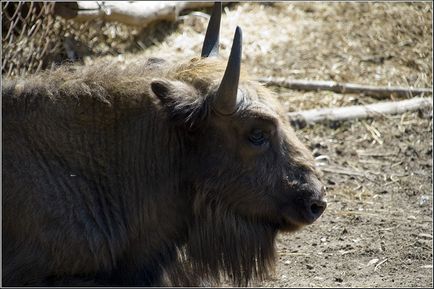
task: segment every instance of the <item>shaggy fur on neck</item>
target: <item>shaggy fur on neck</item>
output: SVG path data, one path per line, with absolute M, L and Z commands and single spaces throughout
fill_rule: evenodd
M 187 257 L 191 263 L 192 271 L 200 275 L 207 280 L 212 280 L 218 283 L 222 277 L 227 278 L 234 284 L 241 286 L 247 286 L 250 281 L 255 279 L 262 280 L 267 277 L 272 264 L 274 260 L 274 241 L 277 230 L 268 224 L 253 220 L 244 219 L 243 217 L 238 216 L 215 203 L 211 203 L 201 209 L 195 217 L 195 224 L 192 226 L 187 245 L 186 252 Z

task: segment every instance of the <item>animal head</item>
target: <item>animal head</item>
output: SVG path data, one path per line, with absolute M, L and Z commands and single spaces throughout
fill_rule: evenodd
M 217 57 L 221 8 L 221 4 L 217 3 L 214 8 L 203 46 L 201 59 L 194 59 L 176 68 L 169 79 L 156 79 L 151 84 L 152 91 L 157 95 L 170 118 L 184 129 L 189 130 L 196 143 L 198 158 L 195 166 L 200 173 L 197 182 L 219 196 L 211 196 L 247 218 L 259 218 L 275 223 L 281 230 L 291 230 L 313 222 L 321 215 L 326 206 L 323 197 L 324 193 L 310 152 L 298 139 L 274 94 L 258 83 L 248 78 L 247 73 L 241 71 L 242 30 L 237 26 L 232 47 L 227 65 Z
M 231 51 L 227 63 L 218 57 L 218 46 L 221 4 L 216 3 L 206 34 L 201 57 L 182 64 L 168 74 L 168 78 L 152 80 L 151 90 L 159 99 L 163 109 L 173 123 L 188 134 L 191 143 L 192 155 L 189 172 L 195 191 L 193 209 L 197 218 L 195 227 L 191 231 L 191 255 L 198 260 L 207 259 L 196 270 L 207 272 L 225 267 L 236 282 L 246 281 L 267 265 L 272 254 L 274 235 L 277 230 L 293 231 L 305 225 L 313 223 L 325 210 L 324 192 L 310 152 L 298 139 L 274 94 L 260 84 L 250 79 L 241 67 L 242 31 L 237 26 Z M 221 252 L 222 257 L 209 258 L 210 252 Z

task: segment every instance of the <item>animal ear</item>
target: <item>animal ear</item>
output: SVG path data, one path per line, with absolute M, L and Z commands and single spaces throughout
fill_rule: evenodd
M 195 88 L 183 82 L 164 79 L 154 79 L 150 85 L 152 91 L 160 101 L 160 104 L 163 110 L 168 115 L 169 119 L 173 121 L 178 125 L 184 126 L 190 129 L 196 127 L 198 123 L 198 120 L 203 119 L 204 113 L 204 100 L 198 94 Z
M 170 81 L 166 80 L 159 79 L 157 80 L 153 80 L 151 83 L 151 87 L 152 91 L 158 98 L 161 102 L 163 104 L 167 104 L 171 102 L 173 97 L 175 96 L 174 93 L 175 91 L 174 86 Z

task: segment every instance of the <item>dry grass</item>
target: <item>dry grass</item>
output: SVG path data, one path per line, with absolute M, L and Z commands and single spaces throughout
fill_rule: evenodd
M 430 87 L 432 76 L 432 6 L 431 2 L 407 3 L 352 3 L 344 2 L 324 3 L 264 2 L 262 3 L 243 3 L 226 5 L 222 18 L 221 39 L 221 55 L 227 56 L 231 47 L 234 30 L 238 24 L 243 30 L 243 64 L 249 67 L 249 71 L 258 76 L 286 77 L 300 79 L 316 79 L 379 85 L 394 85 L 422 87 Z M 115 23 L 106 23 L 101 20 L 95 20 L 85 23 L 76 23 L 58 18 L 54 28 L 63 39 L 72 39 L 73 45 L 80 56 L 88 56 L 87 62 L 92 63 L 95 56 L 117 56 L 122 61 L 137 61 L 137 56 L 157 56 L 178 60 L 199 55 L 208 19 L 206 13 L 193 13 L 188 11 L 174 23 L 160 22 L 141 30 L 137 28 Z M 60 52 L 65 59 L 66 52 Z
M 243 61 L 257 76 L 284 76 L 296 78 L 331 80 L 379 85 L 409 85 L 417 87 L 431 87 L 432 41 L 432 3 L 286 3 L 282 2 L 273 4 L 259 3 L 243 3 L 225 8 L 222 19 L 221 42 L 221 54 L 227 57 L 235 28 L 238 24 L 243 30 Z M 155 45 L 144 51 L 142 55 L 157 55 L 178 59 L 198 55 L 203 40 L 207 18 L 189 15 L 182 19 L 176 30 L 162 41 L 155 40 Z

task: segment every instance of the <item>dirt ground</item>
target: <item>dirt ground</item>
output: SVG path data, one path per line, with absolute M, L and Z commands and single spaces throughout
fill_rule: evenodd
M 298 232 L 278 235 L 276 269 L 271 279 L 251 284 L 262 287 L 432 287 L 432 206 L 432 109 L 404 114 L 343 122 L 316 124 L 297 130 L 297 134 L 313 151 L 327 187 L 328 209 L 318 221 Z M 299 3 L 277 2 L 273 3 L 232 3 L 224 7 L 221 31 L 221 55 L 228 56 L 236 24 L 243 28 L 243 63 L 253 75 L 260 77 L 286 77 L 294 79 L 331 80 L 376 85 L 432 87 L 432 2 L 408 3 Z M 154 56 L 176 60 L 199 55 L 207 23 L 207 9 L 201 13 L 185 13 L 176 23 L 162 24 L 141 31 L 120 26 L 105 26 L 98 32 L 107 35 L 105 45 L 93 45 L 94 55 L 114 55 L 122 66 L 143 57 Z M 324 91 L 310 92 L 293 91 L 272 86 L 288 111 L 373 103 L 398 98 L 377 99 L 362 95 L 338 94 Z M 94 60 L 90 57 L 84 60 L 91 65 Z

